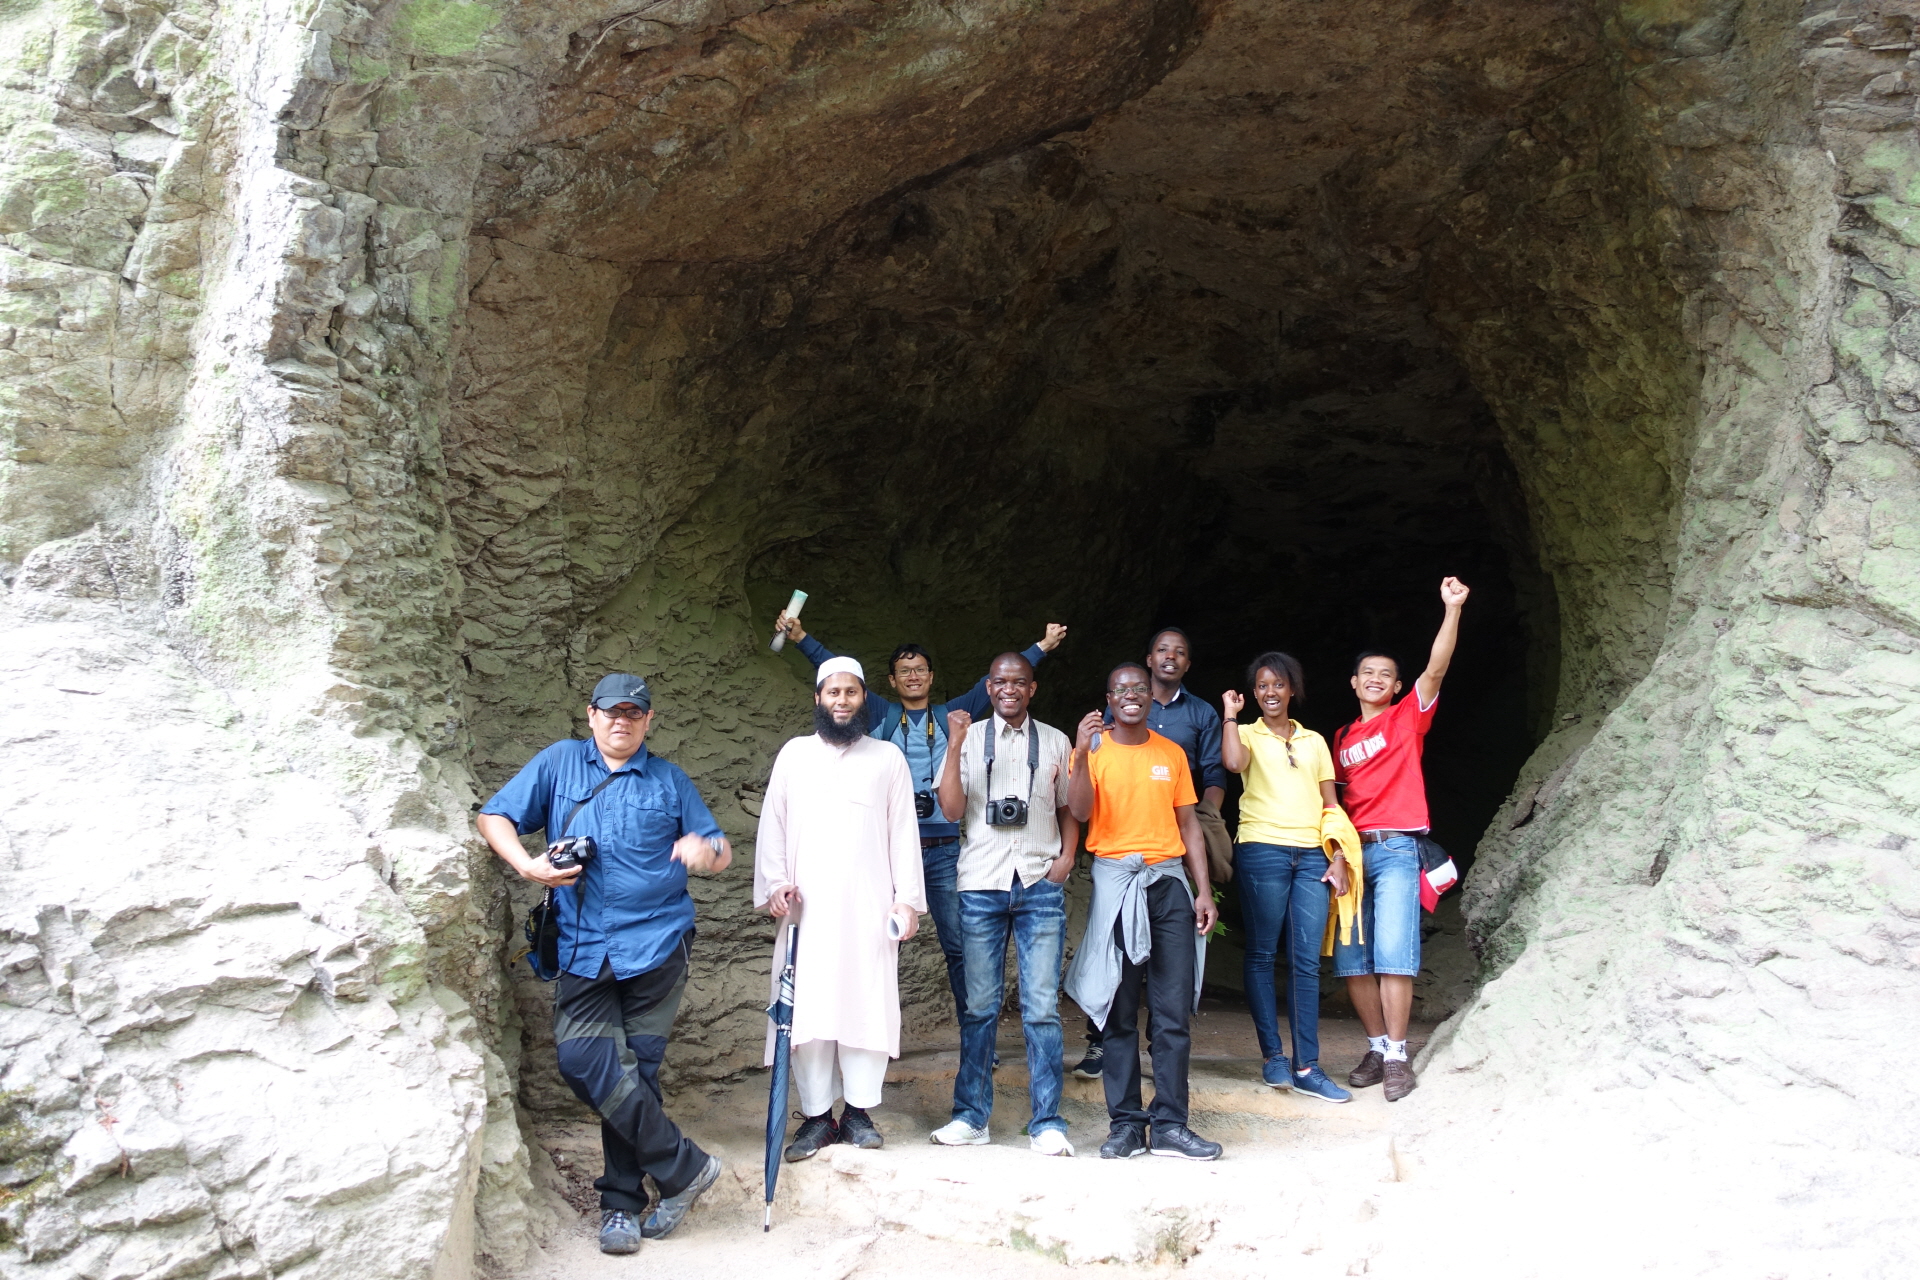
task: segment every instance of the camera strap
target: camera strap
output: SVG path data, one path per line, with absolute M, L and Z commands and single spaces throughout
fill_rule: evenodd
M 609 772 L 608 777 L 595 786 L 585 798 L 575 804 L 565 820 L 555 840 L 564 839 L 571 824 L 583 808 L 591 802 L 597 795 L 625 772 L 634 772 L 630 770 Z
M 996 753 L 995 749 L 998 725 L 1002 722 L 995 716 L 989 719 L 983 745 L 983 756 L 985 768 L 985 793 L 988 800 L 994 799 L 992 788 L 992 771 Z M 1028 800 L 1031 804 L 1034 783 L 1037 779 L 1038 749 L 1037 727 L 1030 713 L 1027 718 L 1026 733 L 1028 740 L 1028 760 L 1030 771 Z

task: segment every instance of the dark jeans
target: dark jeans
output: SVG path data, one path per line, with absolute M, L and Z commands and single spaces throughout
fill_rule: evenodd
M 621 981 L 607 963 L 593 980 L 563 973 L 558 980 L 555 1004 L 555 1036 L 560 1073 L 576 1094 L 602 1117 L 604 1173 L 595 1183 L 603 1208 L 642 1212 L 648 1205 L 641 1174 L 651 1175 L 663 1196 L 672 1196 L 687 1188 L 704 1169 L 708 1155 L 684 1136 L 665 1113 L 658 1078 L 669 1031 L 687 981 L 688 955 L 685 939 L 665 963 L 653 970 Z
M 1288 958 L 1290 978 L 1286 990 L 1287 1015 L 1293 1038 L 1293 1066 L 1301 1069 L 1317 1061 L 1321 947 L 1329 910 L 1331 886 L 1321 882 L 1330 865 L 1322 849 L 1247 842 L 1235 847 L 1234 868 L 1246 933 L 1243 979 L 1262 1056 L 1269 1059 L 1285 1051 L 1278 1027 L 1275 964 L 1283 950 Z
M 1043 878 L 1026 888 L 1015 874 L 1007 891 L 967 891 L 960 895 L 968 958 L 969 1004 L 961 1025 L 960 1062 L 955 1084 L 953 1116 L 979 1128 L 987 1125 L 994 1099 L 992 1067 L 998 1019 L 1005 992 L 1004 966 L 1009 934 L 1014 938 L 1030 1084 L 1030 1135 L 1068 1127 L 1058 1111 L 1065 1080 L 1058 995 L 1066 927 L 1065 888 Z
M 1169 877 L 1153 882 L 1146 891 L 1151 950 L 1144 967 L 1122 957 L 1121 976 L 1103 1033 L 1103 1080 L 1110 1121 L 1144 1126 L 1147 1122 L 1186 1125 L 1188 1117 L 1188 1083 L 1190 1052 L 1190 1019 L 1194 998 L 1196 974 L 1195 918 L 1192 901 L 1182 881 Z M 1148 1039 L 1156 1095 L 1149 1108 L 1142 1108 L 1137 1025 L 1143 983 L 1149 1016 Z M 1115 923 L 1115 940 L 1120 940 L 1120 921 Z
M 961 914 L 960 896 L 957 886 L 957 864 L 961 845 L 957 838 L 934 846 L 922 846 L 924 888 L 937 940 L 943 952 L 957 1020 L 965 1021 L 967 1002 L 964 951 L 964 931 Z

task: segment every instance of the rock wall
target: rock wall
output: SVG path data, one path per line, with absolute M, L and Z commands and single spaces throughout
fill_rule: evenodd
M 1433 576 L 1468 566 L 1479 588 L 1435 784 L 1469 838 L 1520 771 L 1478 854 L 1464 903 L 1483 983 L 1429 1055 L 1406 1149 L 1494 1190 L 1569 1186 L 1532 1156 L 1544 1134 L 1677 1181 L 1673 1195 L 1752 1241 L 1719 1260 L 1658 1212 L 1647 1256 L 1717 1266 L 1850 1240 L 1865 1270 L 1884 1258 L 1913 1147 L 1883 1054 L 1910 999 L 1915 599 L 1913 305 L 1913 15 L 1896 5 L 1421 3 L 723 4 L 276 1 L 211 7 L 18 5 L 1 18 L 0 292 L 9 813 L 1 1275 L 455 1275 L 516 1264 L 548 1222 L 517 1110 L 574 1106 L 542 1061 L 546 993 L 507 962 L 519 902 L 468 829 L 472 806 L 541 744 L 577 731 L 582 691 L 605 668 L 644 669 L 658 689 L 657 747 L 687 768 L 744 850 L 771 751 L 806 723 L 804 664 L 765 652 L 766 621 L 796 583 L 829 644 L 875 660 L 907 633 L 934 647 L 948 690 L 1056 617 L 1075 637 L 1043 670 L 1043 715 L 1066 723 L 1149 623 L 1178 617 L 1215 644 L 1205 683 L 1276 638 L 1307 655 L 1318 692 L 1359 642 L 1425 643 Z M 704 922 L 670 1068 L 682 1080 L 736 1072 L 756 1058 L 767 949 L 742 864 L 696 890 Z M 934 1032 L 945 999 L 930 940 L 908 949 L 905 991 L 916 1029 Z M 1692 1152 L 1734 1115 L 1751 1134 L 1731 1160 L 1666 1160 L 1654 1137 Z M 1827 1234 L 1767 1210 L 1816 1203 Z

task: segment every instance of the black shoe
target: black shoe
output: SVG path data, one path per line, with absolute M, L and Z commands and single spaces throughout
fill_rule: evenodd
M 1102 1043 L 1095 1042 L 1090 1044 L 1083 1059 L 1072 1070 L 1075 1076 L 1084 1079 L 1098 1079 L 1102 1077 L 1104 1060 Z
M 839 1140 L 862 1149 L 877 1149 L 883 1146 L 884 1138 L 864 1109 L 844 1105 L 839 1120 Z
M 1148 1149 L 1145 1132 L 1142 1126 L 1128 1123 L 1114 1123 L 1111 1128 L 1109 1137 L 1101 1146 L 1099 1154 L 1102 1159 L 1125 1159 L 1145 1154 Z
M 785 1150 L 785 1161 L 796 1162 L 810 1158 L 826 1146 L 840 1142 L 840 1131 L 830 1112 L 817 1116 L 805 1117 L 793 1141 Z
M 1151 1153 L 1155 1156 L 1173 1157 L 1199 1161 L 1210 1161 L 1218 1158 L 1223 1152 L 1222 1145 L 1201 1138 L 1184 1125 L 1155 1123 L 1152 1129 Z

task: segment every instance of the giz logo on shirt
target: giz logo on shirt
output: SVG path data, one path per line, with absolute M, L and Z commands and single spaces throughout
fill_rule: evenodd
M 1152 781 L 1171 781 L 1173 776 L 1169 765 L 1152 765 L 1151 770 Z
M 1340 753 L 1340 762 L 1343 767 L 1350 768 L 1371 758 L 1385 749 L 1387 744 L 1385 734 L 1377 733 L 1365 739 L 1342 749 Z

